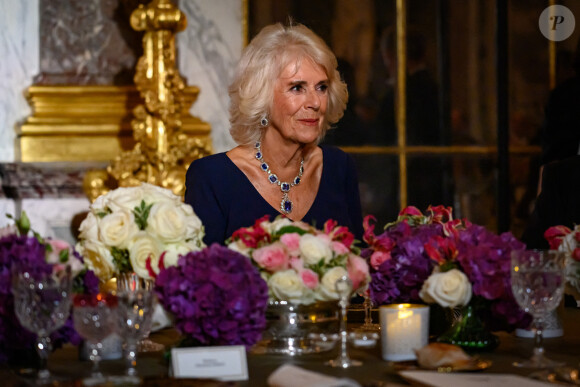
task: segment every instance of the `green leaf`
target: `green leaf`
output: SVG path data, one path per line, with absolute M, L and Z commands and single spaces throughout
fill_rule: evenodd
M 21 236 L 27 235 L 31 228 L 30 221 L 25 211 L 22 211 L 21 214 L 20 218 L 15 218 L 10 214 L 6 214 L 6 215 L 9 219 L 13 219 L 20 235 L 23 235 Z
M 440 268 L 441 272 L 445 272 L 449 271 L 453 269 L 458 269 L 458 267 L 456 263 L 454 262 L 446 262 L 440 266 Z
M 64 249 L 59 252 L 59 260 L 61 263 L 65 263 L 68 262 L 69 258 L 69 251 L 68 249 Z
M 103 218 L 107 215 L 112 213 L 112 212 L 108 207 L 101 211 L 96 212 L 96 216 L 97 216 L 102 219 Z
M 274 233 L 274 237 L 278 237 L 284 234 L 289 233 L 296 233 L 300 235 L 303 235 L 309 232 L 301 228 L 293 225 L 288 225 L 282 227 L 277 231 Z
M 129 257 L 129 251 L 126 249 L 120 249 L 116 247 L 112 247 L 111 252 L 113 259 L 114 263 L 120 272 L 132 272 L 132 266 Z
M 147 205 L 143 199 L 140 204 L 140 206 L 135 207 L 133 211 L 133 212 L 135 216 L 135 221 L 138 226 L 140 230 L 145 230 L 147 226 L 147 220 L 151 209 L 153 205 L 154 204 L 151 204 Z

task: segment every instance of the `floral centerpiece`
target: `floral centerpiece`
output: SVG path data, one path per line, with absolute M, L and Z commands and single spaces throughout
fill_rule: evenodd
M 181 198 L 170 190 L 146 183 L 139 186 L 118 188 L 97 198 L 90 207 L 90 211 L 80 226 L 79 244 L 75 247 L 85 259 L 88 265 L 103 282 L 120 273 L 135 272 L 139 277 L 150 279 L 152 269 L 156 274 L 159 270 L 159 260 L 163 256 L 165 265 L 175 265 L 180 255 L 199 250 L 204 247 L 202 240 L 204 233 L 200 219 L 194 213 L 192 207 L 182 202 Z
M 580 225 L 577 225 L 572 229 L 562 225 L 550 227 L 544 234 L 544 236 L 548 242 L 551 249 L 555 249 L 568 253 L 566 259 L 566 267 L 565 271 L 567 287 L 566 292 L 574 294 L 577 299 L 580 299 Z
M 256 220 L 253 226 L 238 229 L 226 242 L 229 248 L 246 255 L 257 268 L 268 285 L 270 300 L 287 301 L 291 303 L 308 305 L 318 301 L 331 301 L 339 298 L 335 288 L 336 280 L 347 275 L 353 283 L 353 290 L 365 289 L 370 279 L 368 265 L 364 259 L 359 256 L 360 251 L 355 247 L 353 234 L 345 227 L 339 226 L 334 220 L 328 220 L 321 231 L 303 222 L 294 222 L 280 215 L 273 222 L 266 216 Z
M 12 269 L 14 265 L 23 265 L 30 269 L 40 272 L 45 272 L 51 270 L 63 270 L 67 265 L 71 267 L 73 278 L 73 291 L 77 293 L 97 293 L 99 281 L 92 271 L 86 268 L 81 256 L 76 253 L 66 241 L 44 238 L 31 231 L 28 216 L 23 212 L 20 218 L 15 220 L 15 224 L 0 229 L 0 363 L 17 360 L 31 350 L 34 354 L 35 334 L 22 327 L 17 318 L 14 311 L 14 298 L 11 287 L 12 281 Z M 74 329 L 71 316 L 65 325 L 51 335 L 53 348 L 57 348 L 68 342 L 78 345 L 82 339 Z
M 370 216 L 364 219 L 365 240 L 370 247 L 365 253 L 371 267 L 370 297 L 377 304 L 417 302 L 435 303 L 445 308 L 453 308 L 472 305 L 489 330 L 511 330 L 529 325 L 530 316 L 521 311 L 512 295 L 510 281 L 511 251 L 526 247 L 509 232 L 498 235 L 465 220 L 453 219 L 451 207 L 430 207 L 425 215 L 415 207 L 408 207 L 401 211 L 397 220 L 387 225 L 383 233 L 376 237 Z
M 181 257 L 176 266 L 161 269 L 156 279 L 155 291 L 161 304 L 174 316 L 176 328 L 189 339 L 183 345 L 244 345 L 248 348 L 258 341 L 266 325 L 265 312 L 268 300 L 267 286 L 257 270 L 246 257 L 237 252 L 217 244 L 214 244 L 198 252 L 191 252 Z

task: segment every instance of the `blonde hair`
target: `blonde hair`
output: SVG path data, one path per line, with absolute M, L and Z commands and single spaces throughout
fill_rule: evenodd
M 347 85 L 342 81 L 337 68 L 337 60 L 334 54 L 322 39 L 306 26 L 300 24 L 285 26 L 279 23 L 264 27 L 244 50 L 236 70 L 233 81 L 229 88 L 230 104 L 229 110 L 231 127 L 230 132 L 233 139 L 239 144 L 249 144 L 260 139 L 262 132 L 261 121 L 264 117 L 268 117 L 273 99 L 274 83 L 286 66 L 292 62 L 307 59 L 323 67 L 328 78 L 328 103 L 325 123 L 319 141 L 323 138 L 327 130 L 343 116 L 348 98 Z

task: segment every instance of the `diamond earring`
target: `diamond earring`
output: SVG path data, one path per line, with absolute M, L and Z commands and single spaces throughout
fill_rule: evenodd
M 260 124 L 261 124 L 262 127 L 267 127 L 269 125 L 269 121 L 267 117 L 265 115 L 261 120 Z

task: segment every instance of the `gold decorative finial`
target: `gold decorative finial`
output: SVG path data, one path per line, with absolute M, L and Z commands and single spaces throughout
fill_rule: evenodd
M 154 0 L 146 6 L 141 5 L 133 12 L 130 19 L 131 25 L 136 31 L 145 31 L 143 39 L 144 54 L 139 60 L 136 67 L 135 84 L 144 102 L 133 109 L 134 117 L 131 124 L 136 145 L 132 150 L 124 152 L 117 156 L 106 170 L 116 183 L 110 184 L 105 176 L 97 171 L 87 173 L 84 184 L 85 192 L 92 202 L 98 193 L 103 193 L 115 186 L 135 186 L 145 182 L 171 189 L 176 195 L 183 195 L 185 188 L 185 173 L 192 160 L 211 154 L 211 145 L 209 137 L 209 125 L 190 115 L 189 110 L 199 92 L 198 87 L 187 87 L 176 67 L 175 33 L 185 29 L 187 22 L 184 14 L 169 0 Z M 189 136 L 183 133 L 181 129 L 184 124 L 199 126 L 201 136 Z

